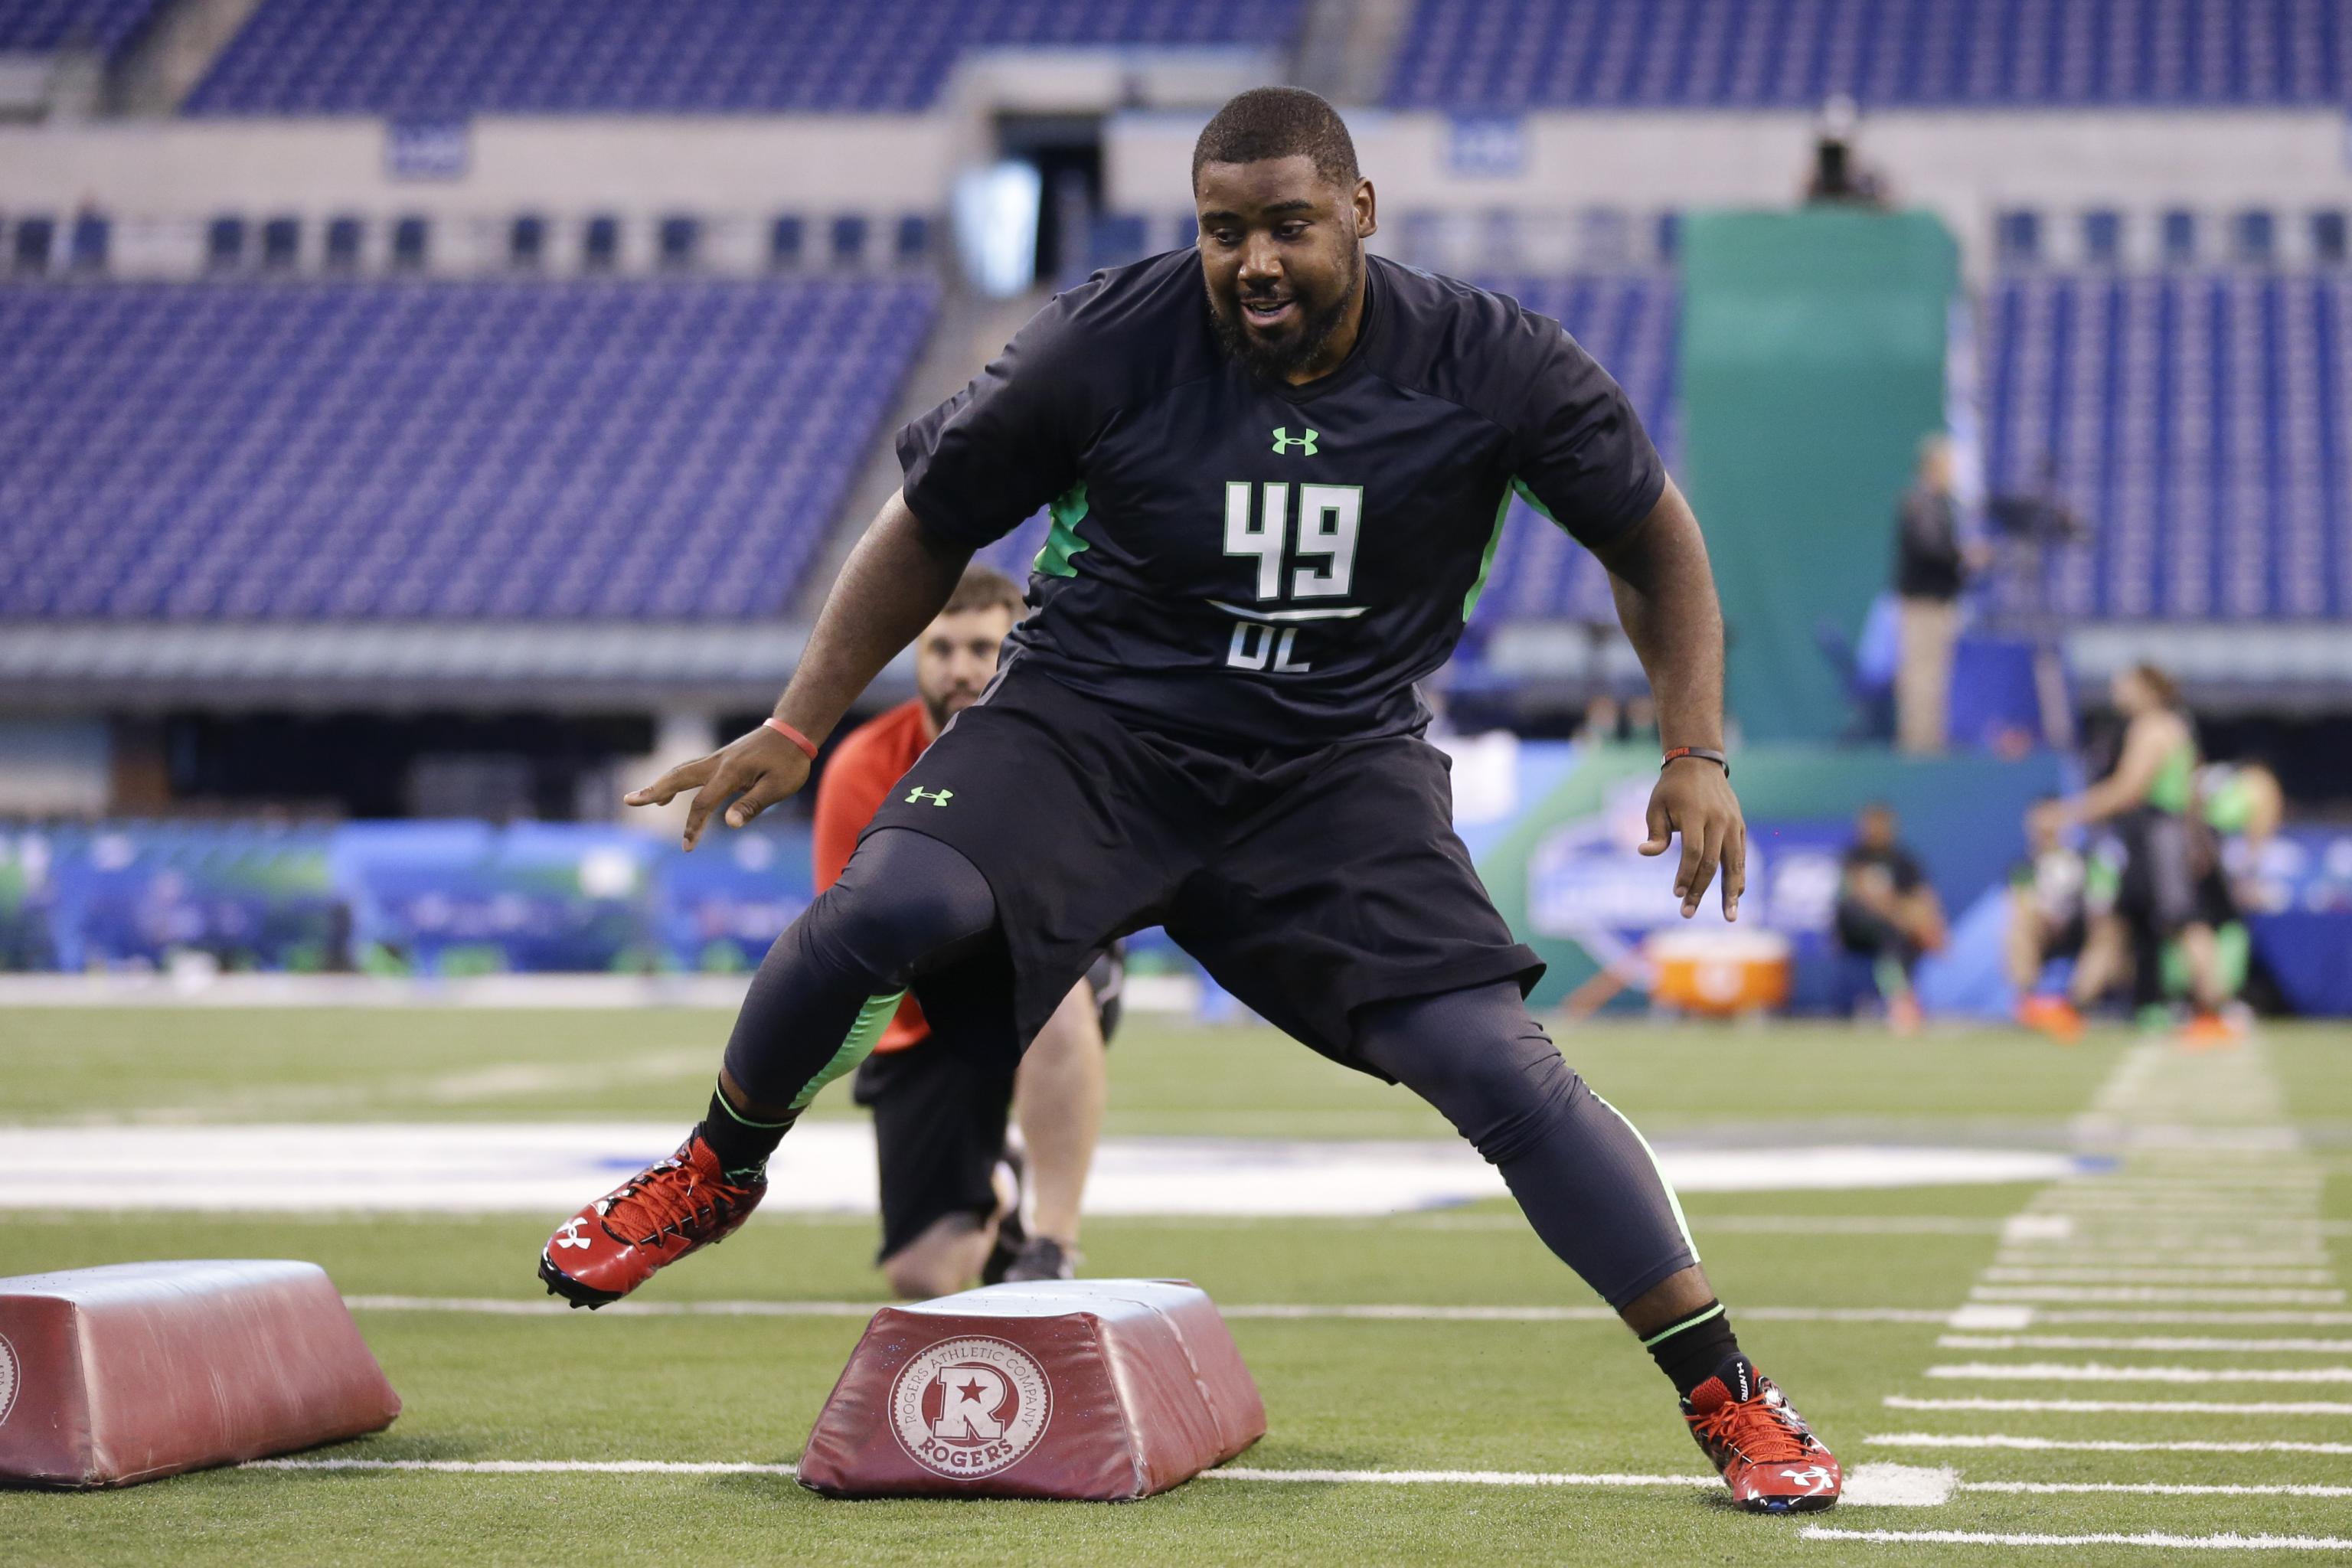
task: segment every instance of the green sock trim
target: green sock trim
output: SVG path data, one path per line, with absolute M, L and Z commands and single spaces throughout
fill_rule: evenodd
M 1633 1134 L 1649 1160 L 1667 1198 L 1678 1228 L 1695 1264 L 1699 1260 L 1699 1252 L 1675 1188 L 1668 1179 L 1652 1147 L 1637 1127 L 1620 1110 L 1597 1092 L 1592 1092 L 1592 1099 L 1618 1118 Z
M 1654 1347 L 1664 1340 L 1685 1330 L 1722 1315 L 1727 1311 L 1726 1306 L 1718 1302 L 1709 1309 L 1642 1341 L 1644 1349 Z
M 1884 998 L 1891 1000 L 1908 992 L 1910 988 L 1907 977 L 1901 963 L 1893 958 L 1882 958 L 1874 962 L 1873 967 L 1874 982 Z
M 887 1028 L 905 994 L 903 991 L 869 998 L 861 1008 L 840 1048 L 791 1101 L 789 1109 L 796 1114 L 804 1110 L 826 1085 L 855 1068 L 872 1050 Z
M 775 1131 L 791 1127 L 794 1119 L 773 1122 L 758 1121 L 744 1116 L 733 1107 L 722 1085 L 716 1087 L 714 1097 L 717 1102 L 731 1120 L 743 1126 L 763 1131 Z

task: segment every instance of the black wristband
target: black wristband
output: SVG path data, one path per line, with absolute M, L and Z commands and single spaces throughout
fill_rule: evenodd
M 1667 751 L 1662 760 L 1661 772 L 1673 762 L 1686 757 L 1693 757 L 1713 762 L 1721 766 L 1727 780 L 1731 773 L 1727 759 L 1722 752 L 1703 747 L 1683 746 Z

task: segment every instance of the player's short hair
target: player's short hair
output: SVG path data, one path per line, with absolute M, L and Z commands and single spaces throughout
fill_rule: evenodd
M 2147 688 L 2163 708 L 2176 709 L 2181 706 L 2181 693 L 2178 683 L 2165 671 L 2151 662 L 2142 661 L 2132 666 L 2129 672 Z
M 1017 621 L 1025 612 L 1026 605 L 1021 588 L 1005 574 L 982 564 L 968 565 L 940 614 L 955 614 L 1002 607 L 1009 610 Z
M 1202 167 L 1209 163 L 1246 163 L 1297 155 L 1308 156 L 1323 178 L 1350 192 L 1360 177 L 1353 142 L 1344 122 L 1329 103 L 1314 92 L 1292 87 L 1265 87 L 1247 90 L 1228 100 L 1202 131 L 1192 152 L 1192 176 L 1196 185 Z

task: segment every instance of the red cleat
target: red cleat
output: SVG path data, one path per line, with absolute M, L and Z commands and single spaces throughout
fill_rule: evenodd
M 538 1274 L 550 1290 L 577 1307 L 595 1308 L 620 1300 L 660 1269 L 704 1246 L 725 1239 L 747 1219 L 767 1191 L 764 1179 L 742 1184 L 726 1180 L 716 1153 L 695 1134 L 670 1158 L 660 1161 L 579 1212 L 554 1233 L 544 1248 Z
M 1734 1357 L 1682 1401 L 1682 1410 L 1696 1440 L 1722 1475 L 1739 1507 L 1754 1511 L 1777 1512 L 1824 1510 L 1837 1501 L 1843 1485 L 1840 1465 L 1777 1388 L 1742 1355 Z

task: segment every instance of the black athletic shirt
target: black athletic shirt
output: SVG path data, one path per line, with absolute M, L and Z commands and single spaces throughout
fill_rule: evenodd
M 1557 323 L 1503 296 L 1372 257 L 1359 343 L 1339 369 L 1304 386 L 1267 384 L 1225 355 L 1215 337 L 1197 252 L 1185 249 L 1106 272 L 1054 299 L 968 388 L 898 434 L 908 504 L 927 530 L 960 547 L 985 545 L 1050 503 L 1055 521 L 1010 658 L 1130 712 L 1140 724 L 1286 748 L 1418 729 L 1428 718 L 1412 683 L 1439 668 L 1454 648 L 1481 589 L 1514 486 L 1588 548 L 1607 542 L 1645 517 L 1664 489 L 1664 466 L 1617 383 Z

